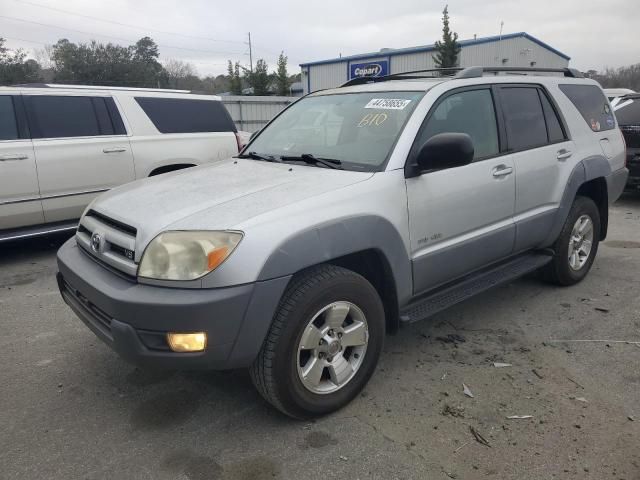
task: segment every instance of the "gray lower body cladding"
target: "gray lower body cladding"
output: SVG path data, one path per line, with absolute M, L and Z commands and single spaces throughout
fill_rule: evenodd
M 226 288 L 210 289 L 185 289 L 158 287 L 135 283 L 108 270 L 91 259 L 71 239 L 63 245 L 58 253 L 58 282 L 63 299 L 91 330 L 125 359 L 135 364 L 174 369 L 229 369 L 249 366 L 257 355 L 267 332 L 281 296 L 290 278 L 285 277 Z M 176 353 L 169 350 L 166 340 L 166 332 L 193 332 L 205 331 L 209 341 L 205 351 L 196 353 Z

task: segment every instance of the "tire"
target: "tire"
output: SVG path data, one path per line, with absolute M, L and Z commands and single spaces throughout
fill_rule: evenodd
M 600 235 L 600 219 L 599 210 L 591 198 L 578 196 L 574 201 L 560 235 L 552 247 L 555 253 L 552 262 L 545 266 L 542 271 L 544 280 L 563 286 L 569 286 L 580 282 L 590 270 L 598 250 Z M 587 237 L 588 226 L 582 231 L 584 242 L 577 241 L 574 236 L 578 227 L 578 220 L 589 219 L 591 227 L 591 245 L 587 255 L 578 254 L 578 262 L 570 257 L 570 253 L 575 253 L 578 245 L 585 245 Z
M 385 332 L 384 308 L 376 290 L 364 277 L 352 271 L 333 265 L 321 265 L 302 272 L 294 277 L 281 300 L 264 343 L 250 370 L 252 381 L 261 395 L 270 403 L 286 415 L 299 419 L 311 418 L 335 411 L 347 404 L 362 390 L 373 373 L 382 350 Z M 320 371 L 322 376 L 310 375 L 305 377 L 304 371 Z M 340 317 L 347 311 L 344 321 L 340 324 Z M 323 362 L 332 362 L 330 366 L 322 367 Z M 306 370 L 311 364 L 319 368 Z M 321 378 L 316 386 L 315 378 Z M 364 341 L 364 345 L 354 345 Z M 321 337 L 317 333 L 325 332 Z

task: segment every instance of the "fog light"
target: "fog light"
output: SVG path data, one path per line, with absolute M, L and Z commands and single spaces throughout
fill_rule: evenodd
M 170 347 L 174 352 L 197 352 L 205 350 L 207 341 L 207 335 L 205 332 L 187 333 L 177 333 L 171 332 L 167 334 L 167 340 Z

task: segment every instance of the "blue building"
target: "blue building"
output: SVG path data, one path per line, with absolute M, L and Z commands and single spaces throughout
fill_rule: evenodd
M 379 51 L 300 64 L 302 75 L 302 85 L 305 93 L 338 86 L 355 77 L 362 76 L 380 76 L 407 71 L 435 68 L 434 58 L 436 46 L 432 45 L 396 49 L 384 48 Z M 459 41 L 461 48 L 459 63 L 461 67 L 476 66 L 493 66 L 563 68 L 568 66 L 570 57 L 538 39 L 524 32 Z

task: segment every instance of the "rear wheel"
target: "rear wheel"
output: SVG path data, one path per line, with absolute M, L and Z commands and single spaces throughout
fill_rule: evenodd
M 564 226 L 554 245 L 555 255 L 553 261 L 546 266 L 543 272 L 545 279 L 557 284 L 567 286 L 580 282 L 588 273 L 593 263 L 598 249 L 600 236 L 600 218 L 598 208 L 590 198 L 578 196 L 574 201 Z
M 335 411 L 349 402 L 359 393 L 373 373 L 382 349 L 384 333 L 384 309 L 375 288 L 363 277 L 349 270 L 331 265 L 323 265 L 309 270 L 295 278 L 283 296 L 266 340 L 250 371 L 255 386 L 264 398 L 287 415 L 297 418 L 307 418 Z

